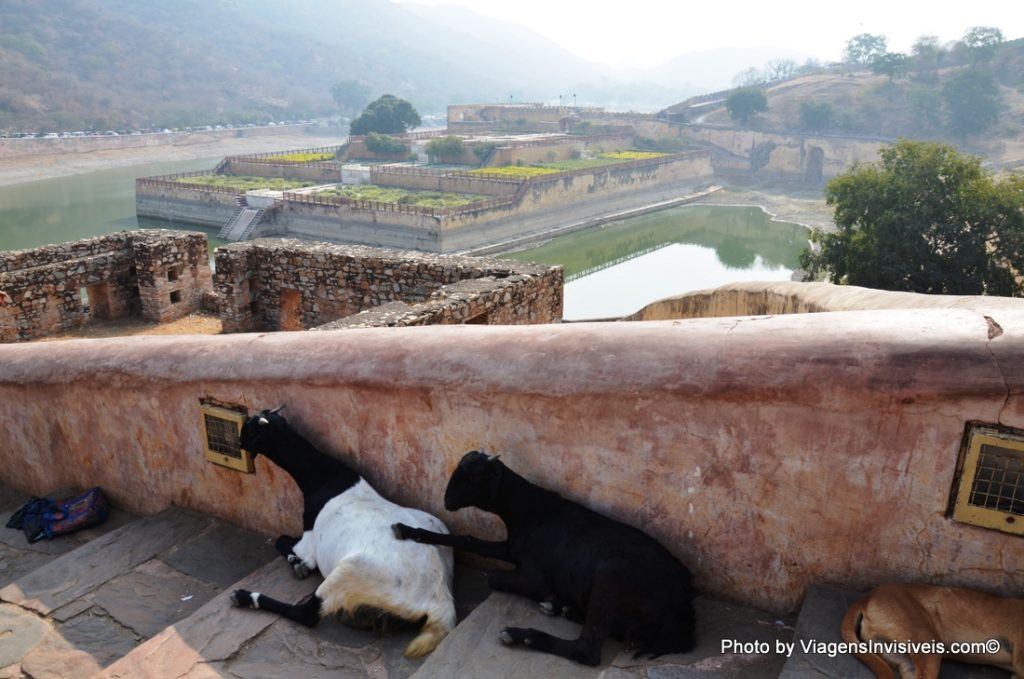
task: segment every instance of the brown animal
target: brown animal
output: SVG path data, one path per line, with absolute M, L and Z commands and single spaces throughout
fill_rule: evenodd
M 849 608 L 842 622 L 842 637 L 847 643 L 878 642 L 900 642 L 906 646 L 902 649 L 881 649 L 875 653 L 853 653 L 881 679 L 937 679 L 943 655 L 968 663 L 992 665 L 1013 672 L 1015 679 L 1024 679 L 1024 599 L 1004 598 L 970 589 L 919 584 L 887 584 L 874 589 Z M 990 648 L 986 651 L 976 648 L 957 653 L 951 648 L 954 643 L 987 641 L 994 647 L 992 640 L 999 641 L 998 649 Z M 936 642 L 942 645 L 944 652 L 936 652 Z

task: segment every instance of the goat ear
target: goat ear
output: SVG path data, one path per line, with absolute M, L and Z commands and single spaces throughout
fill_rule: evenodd
M 258 422 L 261 425 L 265 425 L 269 424 L 269 420 L 263 416 L 259 417 Z

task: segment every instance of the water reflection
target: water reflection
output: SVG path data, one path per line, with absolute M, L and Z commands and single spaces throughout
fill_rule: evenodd
M 221 158 L 154 163 L 87 173 L 8 186 L 0 188 L 0 250 L 24 249 L 71 241 L 118 231 L 140 228 L 168 228 L 168 222 L 136 218 L 135 210 L 134 182 L 137 177 L 213 168 Z M 196 229 L 195 225 L 181 225 L 182 228 Z
M 513 258 L 565 266 L 567 278 L 564 315 L 566 319 L 605 318 L 633 313 L 651 301 L 692 290 L 745 280 L 788 280 L 798 263 L 798 255 L 807 246 L 807 229 L 800 225 L 774 221 L 758 207 L 686 206 L 630 219 L 556 238 L 532 249 L 508 255 Z

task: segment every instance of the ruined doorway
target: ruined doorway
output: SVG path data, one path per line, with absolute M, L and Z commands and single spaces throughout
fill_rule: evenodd
M 290 289 L 282 289 L 280 295 L 280 312 L 279 329 L 282 331 L 298 331 L 304 329 L 301 320 L 301 295 L 298 290 Z

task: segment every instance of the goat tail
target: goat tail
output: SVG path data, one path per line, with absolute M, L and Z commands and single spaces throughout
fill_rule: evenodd
M 855 644 L 865 641 L 861 635 L 861 631 L 867 607 L 868 597 L 864 597 L 850 606 L 845 614 L 841 624 L 841 635 L 845 642 Z M 875 674 L 878 679 L 897 679 L 892 667 L 880 656 L 872 653 L 863 653 L 854 651 L 854 655 L 864 663 Z
M 432 651 L 455 625 L 456 617 L 453 598 L 444 581 L 440 582 L 433 598 L 424 605 L 411 604 L 403 598 L 400 587 L 390 580 L 374 573 L 356 560 L 349 560 L 339 563 L 317 589 L 317 594 L 323 601 L 321 612 L 324 616 L 344 612 L 355 616 L 362 607 L 380 610 L 397 618 L 413 623 L 426 619 L 419 635 L 410 642 L 404 652 L 407 657 L 419 657 Z

